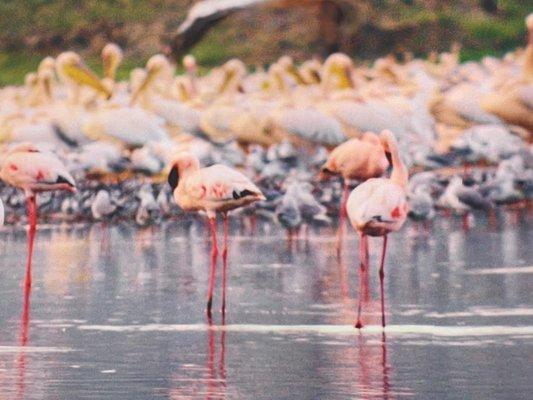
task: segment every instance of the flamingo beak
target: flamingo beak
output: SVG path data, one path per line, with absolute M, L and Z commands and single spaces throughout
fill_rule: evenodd
M 168 183 L 174 192 L 175 189 L 178 185 L 179 179 L 179 175 L 178 168 L 175 166 L 174 165 L 171 169 L 167 179 Z
M 390 152 L 389 151 L 385 151 L 385 155 L 389 163 L 389 165 L 392 165 L 392 156 Z
M 323 182 L 329 179 L 332 174 L 333 176 L 333 173 L 326 168 L 322 168 L 319 173 L 318 176 L 318 180 L 319 182 Z
M 106 99 L 110 98 L 112 94 L 109 89 L 104 86 L 96 74 L 91 70 L 83 63 L 79 61 L 79 63 L 67 65 L 64 68 L 64 73 L 78 84 L 88 86 L 105 95 Z

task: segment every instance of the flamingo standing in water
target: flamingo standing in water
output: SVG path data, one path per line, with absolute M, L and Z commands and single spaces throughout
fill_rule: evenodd
M 346 206 L 349 190 L 349 180 L 361 181 L 382 176 L 389 166 L 389 160 L 386 153 L 385 148 L 379 136 L 372 132 L 366 132 L 360 139 L 356 138 L 347 141 L 336 147 L 330 154 L 327 160 L 321 169 L 321 179 L 330 175 L 335 175 L 340 174 L 344 182 L 344 186 L 340 209 L 339 233 L 337 237 L 337 250 L 340 250 L 340 243 L 346 215 Z
M 363 279 L 362 275 L 368 271 L 369 263 L 368 236 L 383 236 L 383 246 L 379 273 L 380 281 L 382 320 L 382 326 L 385 327 L 384 301 L 384 265 L 388 233 L 399 230 L 405 222 L 408 210 L 406 191 L 408 180 L 408 170 L 401 160 L 396 139 L 392 132 L 385 130 L 380 135 L 385 151 L 390 152 L 392 161 L 392 172 L 390 178 L 375 178 L 367 180 L 352 191 L 347 202 L 347 213 L 351 224 L 360 236 L 360 253 L 361 265 L 358 314 L 356 328 L 361 328 L 361 290 Z
M 64 190 L 75 192 L 75 183 L 73 178 L 62 163 L 54 154 L 50 153 L 41 152 L 31 144 L 27 143 L 23 143 L 16 146 L 8 152 L 0 169 L 0 178 L 6 183 L 24 190 L 26 196 L 29 225 L 28 242 L 28 257 L 26 269 L 25 287 L 29 288 L 31 285 L 31 264 L 33 249 L 33 243 L 36 227 L 37 216 L 36 201 L 36 193 L 44 191 L 57 190 Z
M 223 213 L 224 231 L 224 245 L 222 253 L 223 264 L 222 287 L 222 304 L 221 313 L 225 314 L 226 269 L 227 265 L 228 239 L 228 225 L 227 212 L 245 206 L 265 198 L 261 191 L 245 176 L 239 172 L 224 165 L 216 164 L 209 167 L 200 168 L 199 160 L 190 153 L 182 152 L 174 159 L 168 178 L 168 182 L 172 189 L 175 201 L 184 211 L 202 211 L 206 212 L 211 228 L 212 242 L 211 261 L 208 291 L 207 316 L 211 318 L 212 299 L 216 275 L 216 262 L 218 254 L 216 213 Z

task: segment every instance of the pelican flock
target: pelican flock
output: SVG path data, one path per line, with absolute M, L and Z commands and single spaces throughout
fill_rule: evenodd
M 35 192 L 54 190 L 41 218 L 48 221 L 133 221 L 140 225 L 155 224 L 188 211 L 205 212 L 210 221 L 213 247 L 208 303 L 210 315 L 217 254 L 216 213 L 223 213 L 227 241 L 227 213 L 279 224 L 292 233 L 303 225 L 330 224 L 347 209 L 348 219 L 361 238 L 361 266 L 368 269 L 367 235 L 383 236 L 382 280 L 387 233 L 400 229 L 407 217 L 421 221 L 433 219 L 440 208 L 462 215 L 478 209 L 490 210 L 503 203 L 528 203 L 533 189 L 533 13 L 525 20 L 529 34 L 527 47 L 507 54 L 503 58 L 487 57 L 478 62 L 460 63 L 457 47 L 432 59 L 383 57 L 370 64 L 357 64 L 345 54 L 333 54 L 324 60 L 314 59 L 298 64 L 285 55 L 266 69 L 251 70 L 236 58 L 202 75 L 192 54 L 183 58 L 184 75 L 176 75 L 176 65 L 159 53 L 149 59 L 145 67 L 132 70 L 128 81 L 116 80 L 123 54 L 118 45 L 110 43 L 102 50 L 103 76 L 97 76 L 74 51 L 43 59 L 36 70 L 27 74 L 23 85 L 0 88 L 0 207 L 0 221 L 8 225 L 24 223 L 22 189 L 28 201 L 30 226 L 35 226 Z M 352 183 L 359 185 L 349 194 Z

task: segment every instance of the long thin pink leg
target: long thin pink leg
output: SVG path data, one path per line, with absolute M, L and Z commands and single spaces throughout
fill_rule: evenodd
M 386 233 L 383 237 L 383 246 L 380 267 L 379 271 L 380 285 L 381 304 L 382 322 L 382 327 L 385 327 L 385 321 L 384 298 L 384 268 L 386 252 L 387 244 L 387 235 Z
M 223 316 L 225 315 L 226 307 L 226 292 L 227 270 L 228 243 L 228 233 L 229 229 L 228 218 L 227 213 L 224 213 L 223 220 L 223 227 L 224 241 L 222 253 L 223 270 L 222 271 L 222 306 L 221 311 Z
M 364 289 L 364 276 L 365 272 L 368 268 L 366 255 L 367 247 L 367 240 L 366 235 L 362 234 L 360 237 L 360 248 L 359 255 L 360 261 L 359 282 L 358 301 L 357 320 L 355 326 L 358 329 L 362 328 L 363 326 L 361 318 L 362 306 L 362 300 Z
M 370 297 L 369 282 L 369 267 L 370 263 L 369 246 L 369 238 L 365 234 L 363 243 L 364 247 L 363 252 L 364 266 L 363 271 L 363 287 L 362 296 L 365 301 L 369 301 Z
M 27 208 L 29 224 L 27 247 L 28 256 L 27 260 L 25 276 L 24 285 L 27 288 L 31 287 L 32 279 L 32 263 L 33 251 L 37 217 L 36 202 L 35 193 L 27 197 Z
M 462 215 L 462 225 L 464 230 L 466 231 L 470 229 L 469 216 L 468 212 L 467 212 Z
M 211 229 L 212 239 L 211 256 L 211 260 L 209 282 L 208 290 L 207 313 L 208 319 L 211 319 L 212 315 L 211 311 L 212 305 L 214 286 L 216 278 L 216 263 L 218 254 L 217 235 L 217 224 L 216 217 L 212 218 L 209 218 Z
M 345 222 L 346 218 L 346 205 L 348 197 L 349 192 L 349 188 L 347 183 L 345 182 L 343 186 L 343 191 L 339 213 L 339 223 L 337 235 L 336 244 L 337 256 L 341 251 L 342 247 L 342 243 L 344 235 Z

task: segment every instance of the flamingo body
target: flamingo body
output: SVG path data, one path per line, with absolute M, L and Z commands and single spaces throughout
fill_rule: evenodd
M 332 151 L 322 169 L 322 173 L 341 174 L 344 180 L 364 180 L 381 176 L 390 165 L 383 148 L 376 135 L 372 133 L 366 133 L 361 140 L 356 138 L 347 141 L 338 146 Z
M 205 211 L 212 218 L 216 212 L 225 212 L 248 205 L 264 198 L 259 189 L 245 176 L 239 172 L 224 165 L 218 164 L 212 166 L 195 170 L 184 174 L 183 178 L 180 177 L 179 183 L 174 192 L 174 197 L 178 205 L 186 211 Z
M 27 193 L 54 190 L 63 190 L 74 191 L 75 183 L 73 178 L 59 159 L 51 153 L 43 153 L 30 146 L 26 147 L 18 146 L 7 155 L 0 171 L 0 178 L 10 185 L 23 189 Z
M 390 232 L 397 231 L 401 228 L 405 221 L 408 210 L 408 205 L 404 189 L 399 185 L 384 178 L 375 178 L 368 180 L 354 189 L 348 198 L 347 207 L 347 211 L 350 222 L 355 229 L 363 234 L 371 236 L 382 236 Z

